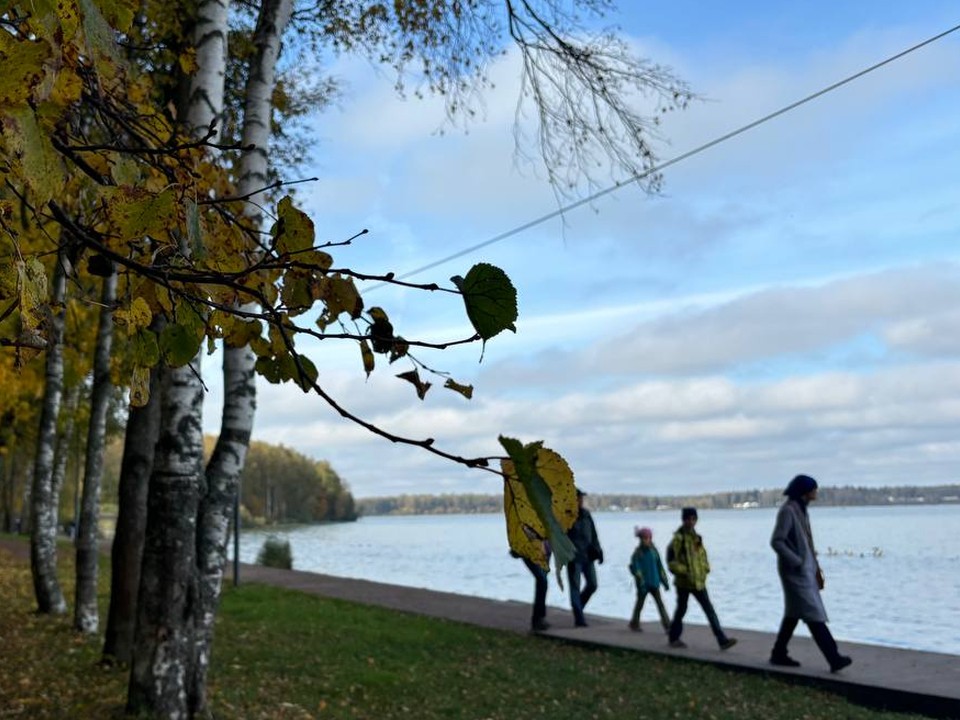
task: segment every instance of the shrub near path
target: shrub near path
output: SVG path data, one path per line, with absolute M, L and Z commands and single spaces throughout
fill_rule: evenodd
M 491 720 L 685 718 L 756 720 L 904 719 L 910 716 L 877 712 L 850 704 L 838 696 L 758 676 L 733 673 L 703 664 L 624 651 L 587 648 L 348 603 L 265 586 L 247 585 L 235 589 L 227 585 L 215 641 L 210 690 L 215 717 L 234 719 L 351 718 L 391 718 Z M 101 638 L 85 639 L 71 632 L 69 618 L 36 617 L 28 559 L 11 555 L 0 539 L 0 718 L 120 718 L 128 680 L 125 670 L 98 666 Z M 65 593 L 72 598 L 72 557 L 61 562 Z

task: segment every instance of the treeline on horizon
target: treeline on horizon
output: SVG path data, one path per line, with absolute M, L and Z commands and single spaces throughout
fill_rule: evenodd
M 775 507 L 783 501 L 782 488 L 683 495 L 648 495 L 613 493 L 589 493 L 587 505 L 595 510 L 630 511 L 661 510 L 691 506 L 703 509 L 717 509 L 763 507 Z M 390 515 L 473 514 L 503 512 L 503 495 L 468 494 L 405 494 L 397 496 L 362 498 L 356 500 L 356 510 L 360 516 Z M 960 503 L 960 484 L 932 486 L 893 486 L 874 488 L 849 486 L 820 488 L 817 503 L 822 506 L 847 506 Z
M 241 526 L 258 526 L 289 523 L 341 522 L 356 520 L 358 516 L 355 500 L 347 484 L 326 460 L 315 460 L 282 445 L 273 445 L 259 441 L 251 441 L 240 482 L 241 494 Z M 204 439 L 208 452 L 212 451 L 215 438 Z
M 313 459 L 287 447 L 251 440 L 240 481 L 241 495 L 241 526 L 248 527 L 282 524 L 355 521 L 358 516 L 355 500 L 347 484 L 327 461 Z M 12 518 L 21 518 L 20 531 L 26 532 L 28 498 L 24 497 L 29 484 L 24 465 L 20 476 L 8 473 L 0 484 L 8 496 L 0 525 L 7 533 L 16 527 Z M 119 479 L 123 447 L 122 438 L 114 436 L 108 443 L 104 452 L 104 467 L 102 485 L 103 515 L 108 518 L 116 513 Z M 58 524 L 62 527 L 74 520 L 80 500 L 81 483 L 69 472 L 59 499 Z M 205 462 L 216 444 L 216 436 L 204 436 Z

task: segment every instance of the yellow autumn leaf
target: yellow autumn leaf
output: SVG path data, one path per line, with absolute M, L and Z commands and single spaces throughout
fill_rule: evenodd
M 43 96 L 42 88 L 47 84 L 46 61 L 53 58 L 53 47 L 43 39 L 29 40 L 22 37 L 17 38 L 11 32 L 1 32 L 0 37 L 0 66 L 3 70 L 0 74 L 0 108 L 8 109 L 18 106 L 26 106 L 27 100 L 39 100 Z
M 548 530 L 534 508 L 523 484 L 518 477 L 512 460 L 506 459 L 500 463 L 505 477 L 504 498 L 509 544 L 512 550 L 547 569 L 547 562 L 539 539 L 549 538 Z M 562 456 L 548 448 L 540 447 L 537 453 L 536 470 L 551 494 L 551 510 L 561 530 L 567 532 L 576 519 L 578 511 L 573 472 Z
M 150 394 L 150 369 L 145 367 L 135 366 L 133 369 L 130 380 L 130 404 L 134 407 L 143 407 L 149 402 Z
M 17 261 L 18 283 L 20 299 L 19 304 L 22 330 L 25 332 L 39 327 L 43 316 L 40 310 L 46 301 L 48 292 L 46 271 L 41 262 L 36 258 L 30 258 L 23 261 Z
M 114 320 L 118 325 L 125 326 L 130 334 L 134 333 L 139 329 L 148 327 L 152 320 L 153 315 L 147 302 L 143 297 L 135 297 L 128 308 L 118 308 L 114 313 Z
M 195 47 L 189 47 L 178 55 L 178 63 L 184 74 L 189 75 L 196 73 L 199 68 L 196 51 Z
M 112 223 L 114 231 L 120 241 L 136 241 L 146 236 L 159 237 L 165 236 L 170 228 L 179 226 L 179 214 L 174 192 L 168 189 L 155 194 L 139 186 L 124 186 L 109 189 L 109 198 L 107 204 L 107 213 Z
M 375 359 L 372 351 L 366 339 L 362 339 L 360 342 L 361 355 L 365 372 L 368 377 L 373 371 L 375 367 Z
M 42 126 L 36 111 L 28 107 L 10 109 L 4 124 L 4 142 L 18 161 L 24 178 L 33 193 L 31 200 L 37 206 L 43 206 L 51 199 L 61 195 L 65 184 L 65 171 L 60 154 L 53 148 L 49 131 Z

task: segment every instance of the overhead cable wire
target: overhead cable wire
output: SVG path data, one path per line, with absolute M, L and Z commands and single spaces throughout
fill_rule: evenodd
M 519 234 L 531 228 L 563 215 L 584 205 L 591 203 L 628 185 L 646 178 L 751 130 L 829 93 L 902 58 L 959 30 L 958 24 L 881 61 L 762 117 L 650 168 L 574 202 L 542 215 L 481 242 L 463 249 L 455 253 L 397 276 L 400 280 L 408 278 Z M 372 290 L 386 283 L 367 289 Z

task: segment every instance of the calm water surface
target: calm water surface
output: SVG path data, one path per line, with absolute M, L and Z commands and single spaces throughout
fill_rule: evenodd
M 823 595 L 833 632 L 839 639 L 960 655 L 960 505 L 837 508 L 811 508 L 814 536 L 828 583 Z M 366 517 L 355 523 L 304 527 L 279 534 L 291 542 L 295 569 L 504 600 L 531 601 L 533 582 L 523 563 L 508 556 L 503 516 L 497 515 L 458 515 L 450 516 Z M 782 611 L 781 591 L 769 539 L 776 509 L 701 510 L 698 530 L 704 538 L 712 568 L 707 585 L 723 625 L 775 633 Z M 635 545 L 634 525 L 650 526 L 662 556 L 679 521 L 679 510 L 594 514 L 607 562 L 598 568 L 599 590 L 589 604 L 589 613 L 628 619 L 634 600 L 634 585 L 626 567 Z M 571 621 L 567 594 L 559 589 L 551 571 L 548 618 L 553 622 Z M 267 533 L 247 531 L 241 535 L 240 558 L 253 563 Z M 705 623 L 701 609 L 692 602 L 687 617 L 691 623 Z M 652 624 L 657 614 L 649 602 L 641 621 Z M 673 610 L 674 593 L 667 593 L 668 609 Z

